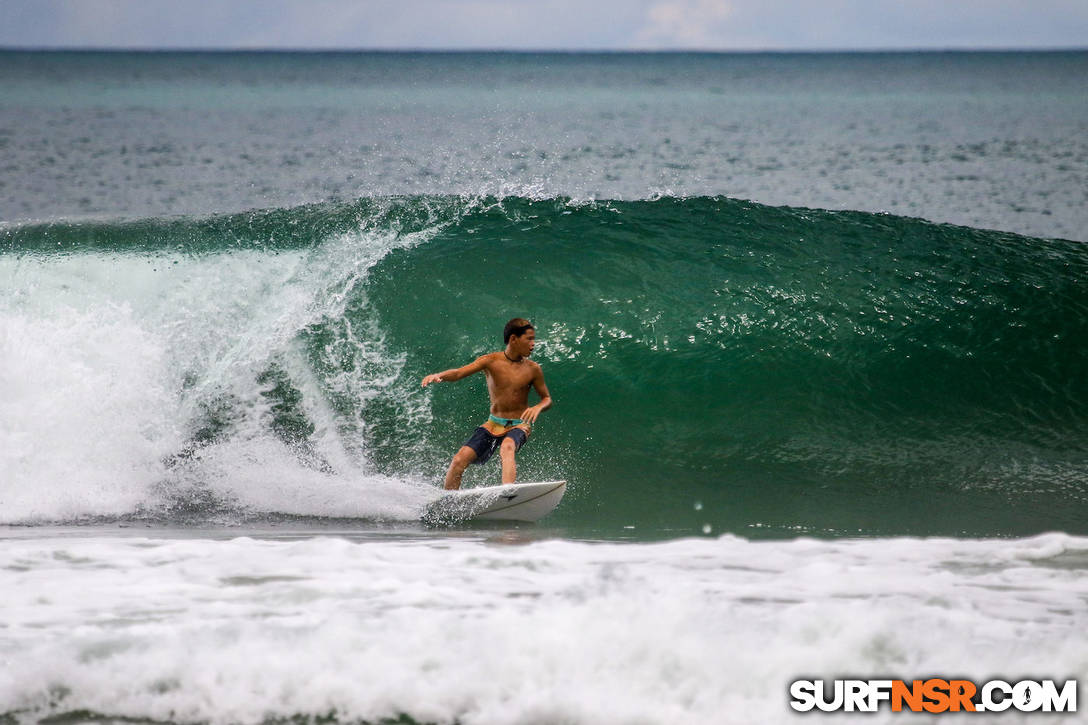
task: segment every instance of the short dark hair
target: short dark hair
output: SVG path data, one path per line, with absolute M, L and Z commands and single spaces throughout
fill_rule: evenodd
M 531 322 L 523 318 L 514 318 L 506 323 L 503 334 L 503 338 L 504 344 L 508 344 L 511 336 L 521 336 L 531 329 L 535 329 Z

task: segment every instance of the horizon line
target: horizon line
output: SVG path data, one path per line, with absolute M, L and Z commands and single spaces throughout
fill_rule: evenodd
M 626 54 L 652 55 L 685 54 L 723 55 L 738 54 L 817 54 L 946 53 L 1055 53 L 1088 52 L 1088 46 L 948 46 L 859 47 L 847 48 L 760 48 L 716 49 L 694 48 L 585 48 L 573 49 L 551 48 L 522 48 L 482 47 L 460 48 L 310 47 L 283 47 L 265 46 L 243 47 L 211 46 L 204 47 L 188 46 L 94 46 L 0 45 L 0 52 L 27 52 L 120 53 L 133 52 L 156 53 L 289 53 L 312 54 L 326 53 L 353 54 L 469 54 L 473 53 L 574 55 L 579 54 L 621 55 Z

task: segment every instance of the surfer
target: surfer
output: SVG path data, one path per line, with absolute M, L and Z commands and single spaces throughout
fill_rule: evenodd
M 457 381 L 481 371 L 485 374 L 490 400 L 490 414 L 488 420 L 479 426 L 453 457 L 445 477 L 445 489 L 459 489 L 464 472 L 470 463 L 485 463 L 498 447 L 502 466 L 502 484 L 514 483 L 516 479 L 515 454 L 526 441 L 539 414 L 551 407 L 552 401 L 546 386 L 540 365 L 528 359 L 535 346 L 535 328 L 527 319 L 513 318 L 506 324 L 503 332 L 504 350 L 483 355 L 464 367 L 428 375 L 421 380 L 423 388 L 432 383 Z M 527 405 L 530 386 L 537 391 L 541 401 L 535 406 Z

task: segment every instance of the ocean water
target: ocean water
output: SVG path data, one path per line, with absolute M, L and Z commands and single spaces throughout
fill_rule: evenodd
M 788 683 L 802 677 L 1081 679 L 1088 670 L 1088 364 L 1088 53 L 744 54 L 229 54 L 0 52 L 0 669 L 0 722 L 740 723 L 789 721 Z M 482 377 L 421 389 L 420 378 L 500 347 L 504 321 L 518 314 L 537 323 L 539 360 L 555 400 L 518 458 L 522 480 L 568 479 L 564 503 L 540 524 L 431 526 L 419 522 L 454 451 L 487 413 Z M 498 482 L 496 464 L 470 469 L 466 486 Z M 869 720 L 917 719 L 885 711 Z
M 773 205 L 879 212 L 1037 236 L 1084 240 L 1088 213 L 1088 53 L 641 54 L 515 53 L 0 53 L 0 150 L 3 154 L 0 217 L 9 221 L 63 217 L 194 215 L 396 194 L 502 195 L 637 200 L 656 195 L 725 196 Z

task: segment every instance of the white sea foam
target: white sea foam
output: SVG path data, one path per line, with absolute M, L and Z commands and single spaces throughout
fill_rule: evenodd
M 329 396 L 337 395 L 355 406 L 395 383 L 404 361 L 384 349 L 380 329 L 353 330 L 343 314 L 348 303 L 360 303 L 358 283 L 388 251 L 425 240 L 432 230 L 408 234 L 364 229 L 332 237 L 311 248 L 276 251 L 236 250 L 194 255 L 176 251 L 0 256 L 0 456 L 0 523 L 27 523 L 132 514 L 172 505 L 192 487 L 211 493 L 219 503 L 258 512 L 412 519 L 419 514 L 421 487 L 397 484 L 372 472 L 363 444 L 361 415 L 333 411 Z M 313 429 L 301 449 L 275 433 L 266 372 L 279 369 L 300 396 L 299 408 Z M 337 362 L 353 358 L 338 375 L 318 376 L 299 336 L 313 324 L 341 325 Z M 193 440 L 210 407 L 225 406 L 230 430 L 210 440 Z M 430 415 L 424 397 L 402 401 L 416 420 Z
M 973 678 L 1088 677 L 1088 575 L 1088 539 L 1055 534 L 1014 541 L 891 540 L 752 542 L 730 537 L 651 544 L 609 544 L 554 541 L 503 547 L 500 533 L 493 542 L 447 537 L 408 540 L 197 540 L 62 538 L 6 541 L 0 549 L 0 589 L 6 593 L 0 639 L 0 709 L 26 721 L 77 710 L 151 720 L 255 723 L 270 718 L 334 713 L 341 720 L 373 720 L 404 713 L 419 721 L 477 725 L 511 723 L 771 723 L 792 720 L 787 684 L 795 678 L 952 676 Z M 884 710 L 867 723 L 920 719 Z M 1008 711 L 1000 722 L 1026 722 L 1029 716 Z
M 172 391 L 161 338 L 137 320 L 130 306 L 89 302 L 80 309 L 60 303 L 54 310 L 4 310 L 0 329 L 0 519 L 7 522 L 40 518 L 67 518 L 130 512 L 142 499 L 146 484 L 161 473 L 161 460 L 179 446 L 176 386 Z

